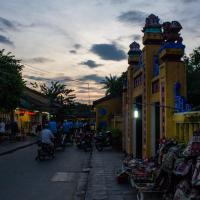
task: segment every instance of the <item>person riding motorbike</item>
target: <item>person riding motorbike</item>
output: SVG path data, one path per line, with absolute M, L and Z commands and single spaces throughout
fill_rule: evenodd
M 49 128 L 47 124 L 46 124 L 41 132 L 41 141 L 42 145 L 47 146 L 51 152 L 54 148 L 54 144 L 53 142 L 55 138 L 55 137 Z

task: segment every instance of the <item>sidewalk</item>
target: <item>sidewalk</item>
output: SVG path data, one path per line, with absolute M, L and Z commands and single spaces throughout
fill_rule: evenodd
M 36 143 L 36 139 L 35 137 L 27 136 L 24 141 L 19 141 L 11 142 L 7 140 L 2 142 L 1 144 L 0 142 L 0 156 L 10 153 L 19 149 L 24 148 L 28 146 L 32 145 Z
M 86 200 L 136 200 L 136 193 L 132 187 L 128 184 L 123 185 L 119 185 L 116 180 L 116 172 L 121 166 L 122 154 L 113 150 L 109 149 L 110 150 L 105 150 L 102 152 L 97 152 L 95 149 L 92 156 L 91 165 L 92 167 L 89 176 L 88 184 L 86 192 Z

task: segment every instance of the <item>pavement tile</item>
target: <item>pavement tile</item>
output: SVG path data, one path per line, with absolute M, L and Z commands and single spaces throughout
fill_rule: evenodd
M 116 152 L 112 150 L 104 152 L 106 151 L 101 152 L 93 151 L 91 162 L 92 167 L 90 172 L 89 175 L 89 180 L 86 192 L 86 196 L 85 200 L 105 200 L 122 200 L 126 199 L 127 200 L 131 199 L 132 200 L 136 199 L 136 193 L 128 184 L 123 185 L 119 185 L 116 180 L 116 173 L 121 166 L 121 164 L 122 154 Z

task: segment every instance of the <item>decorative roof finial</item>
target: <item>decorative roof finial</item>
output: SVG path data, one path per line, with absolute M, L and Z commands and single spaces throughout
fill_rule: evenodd
M 163 38 L 165 42 L 177 42 L 181 43 L 182 42 L 182 38 L 179 33 L 182 28 L 181 24 L 177 21 L 174 21 L 170 22 L 164 22 L 162 26 L 163 28 Z
M 135 41 L 133 42 L 129 45 L 131 51 L 142 51 L 140 49 L 140 45 L 136 42 Z
M 160 25 L 159 21 L 160 21 L 159 17 L 153 14 L 151 14 L 146 18 L 145 25 L 142 31 L 145 32 L 150 32 L 153 30 L 151 29 L 156 29 L 160 30 L 159 32 L 161 32 L 161 23 Z
M 141 56 L 142 52 L 140 48 L 140 46 L 137 42 L 133 41 L 135 42 L 131 43 L 129 47 L 130 47 L 130 50 L 128 52 L 129 57 L 128 58 L 128 63 L 131 64 L 138 64 L 140 56 Z

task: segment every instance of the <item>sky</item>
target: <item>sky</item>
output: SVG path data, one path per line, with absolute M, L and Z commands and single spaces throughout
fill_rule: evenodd
M 48 83 L 54 79 L 66 84 L 68 88 L 74 89 L 78 100 L 87 103 L 89 102 L 89 95 L 91 102 L 101 97 L 105 94 L 100 83 L 106 76 L 113 75 L 120 76 L 122 72 L 126 70 L 128 66 L 127 61 L 127 53 L 129 49 L 129 44 L 135 41 L 139 43 L 142 49 L 142 39 L 143 33 L 141 32 L 146 17 L 152 13 L 160 17 L 161 23 L 167 21 L 179 21 L 183 27 L 181 34 L 183 38 L 183 42 L 186 46 L 186 54 L 189 55 L 193 49 L 200 45 L 200 0 L 122 0 L 0 0 L 0 49 L 4 49 L 8 52 L 12 52 L 24 64 L 23 77 L 28 83 L 36 81 L 40 83 L 44 82 Z

